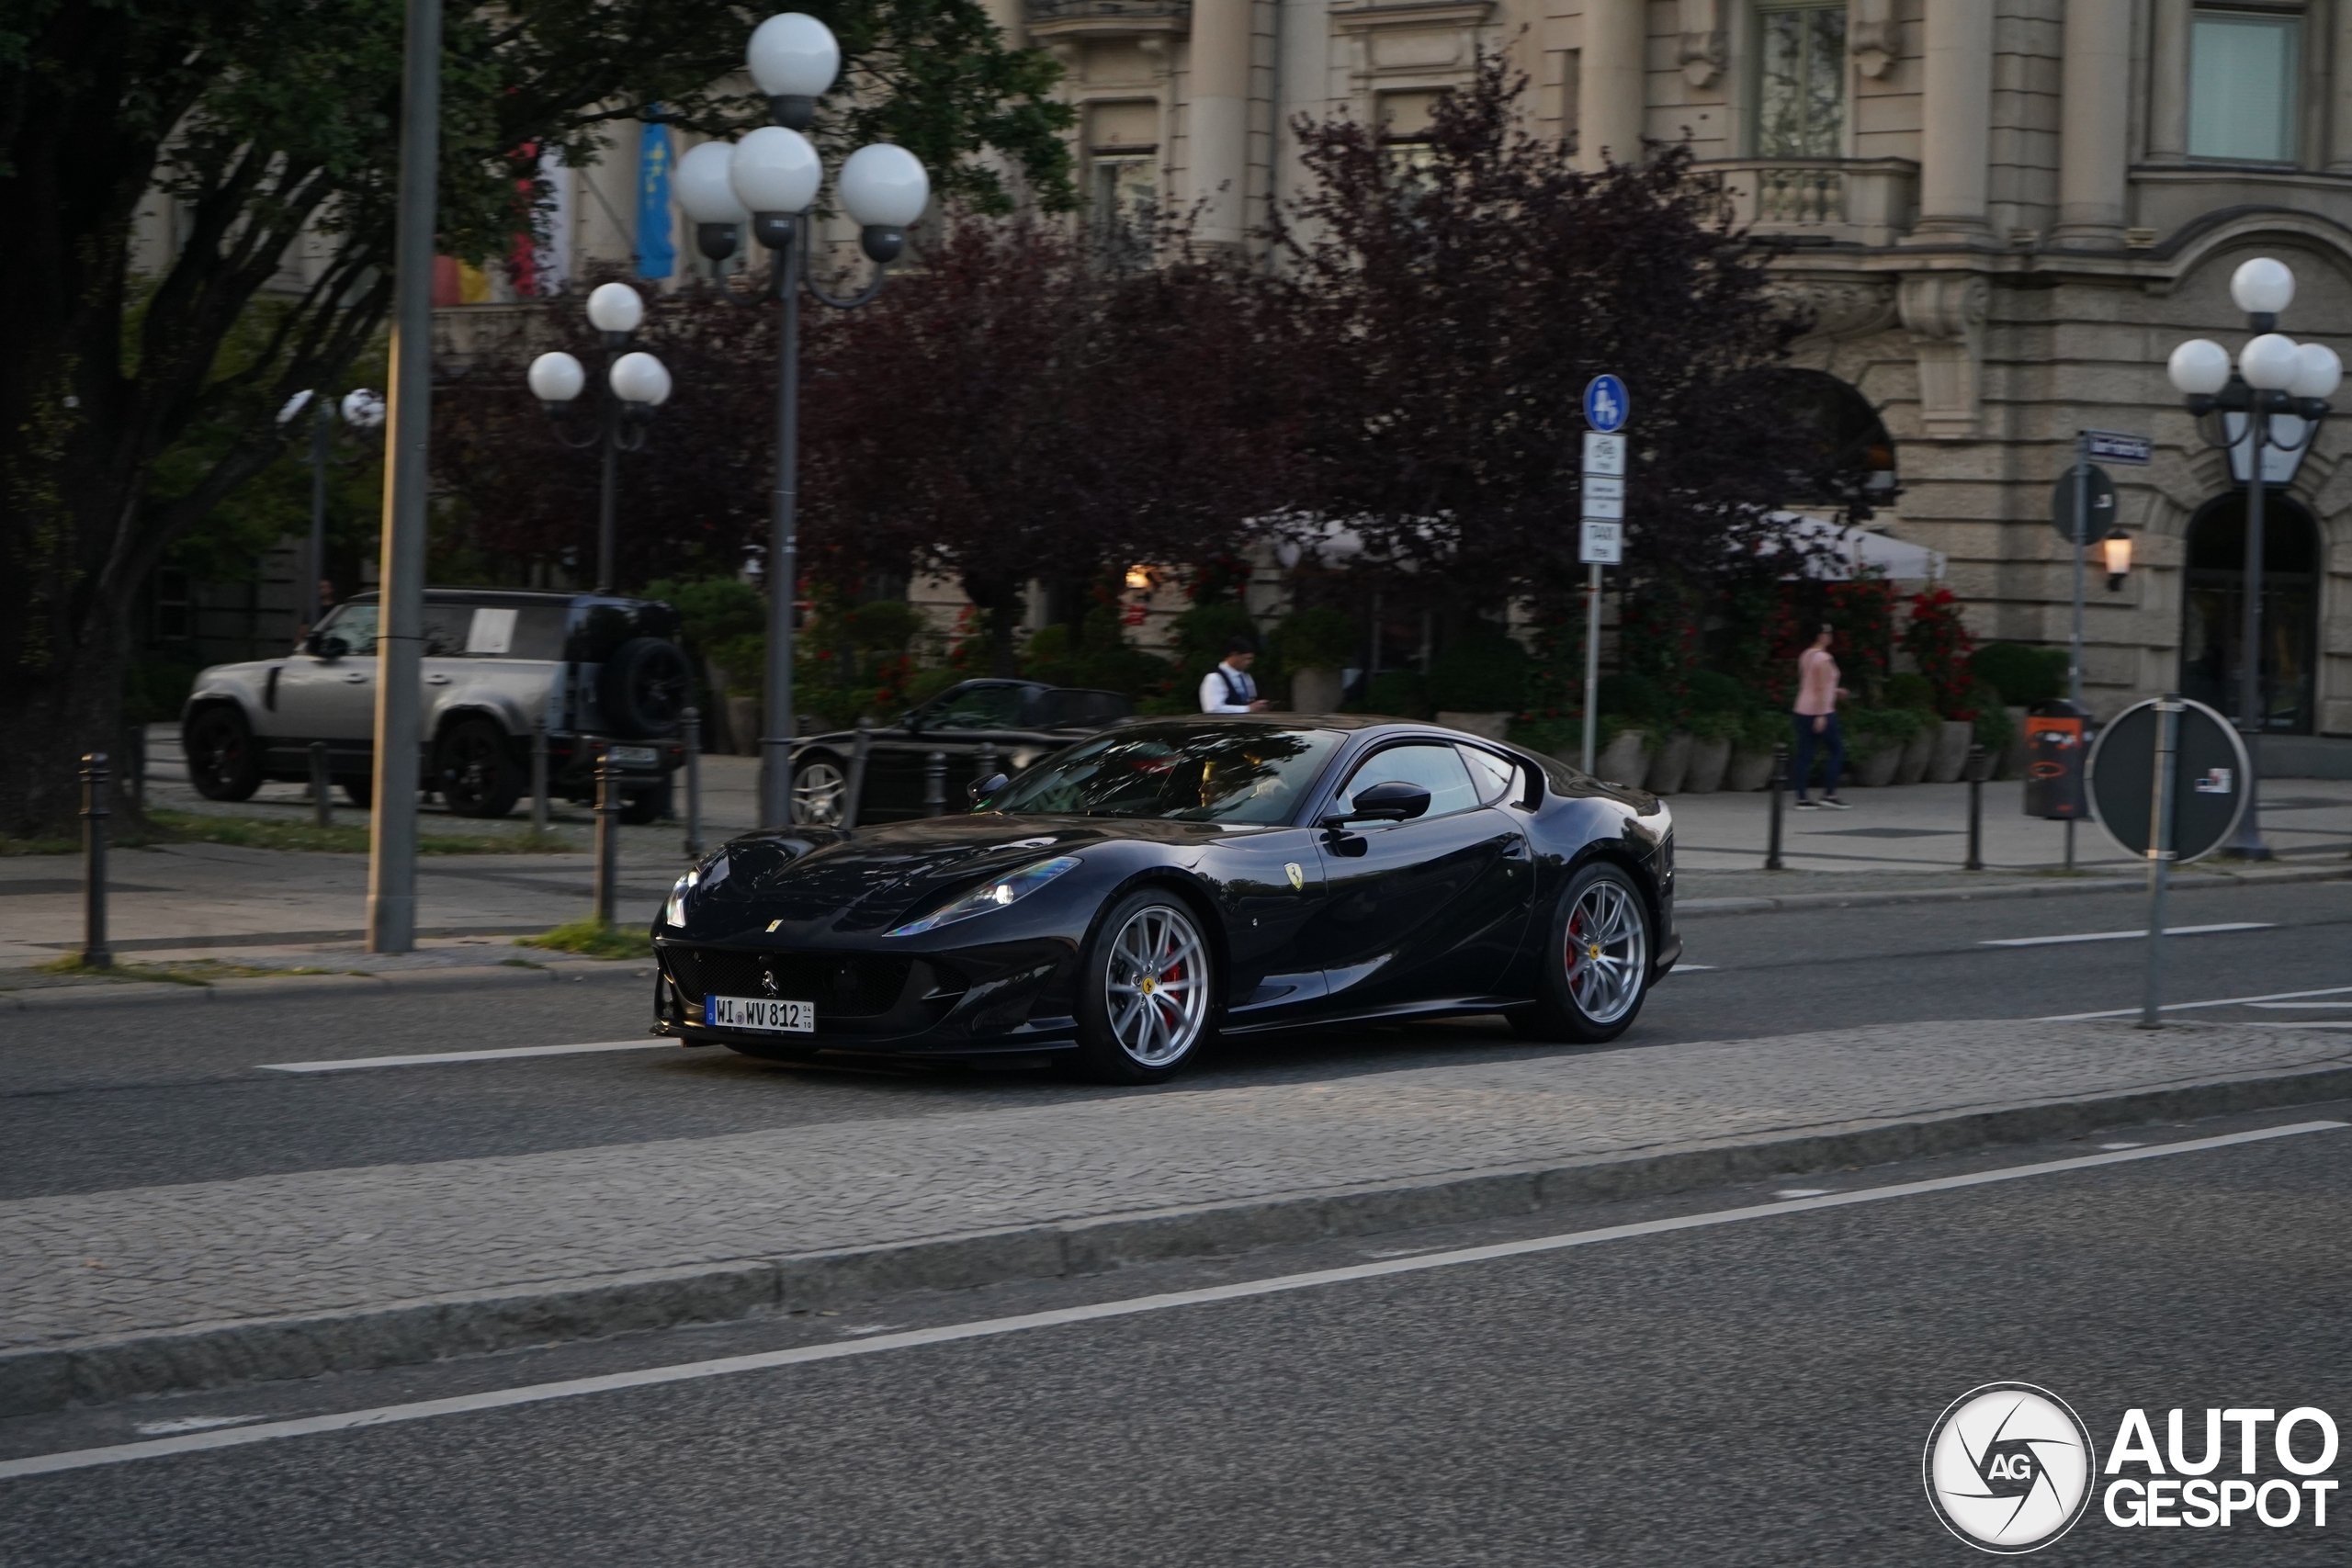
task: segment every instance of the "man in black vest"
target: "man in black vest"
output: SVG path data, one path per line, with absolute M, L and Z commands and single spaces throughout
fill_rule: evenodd
M 1249 640 L 1236 637 L 1230 644 L 1227 657 L 1204 678 L 1199 692 L 1201 710 L 1205 713 L 1246 713 L 1264 710 L 1271 705 L 1258 695 L 1256 685 L 1248 672 L 1256 654 Z

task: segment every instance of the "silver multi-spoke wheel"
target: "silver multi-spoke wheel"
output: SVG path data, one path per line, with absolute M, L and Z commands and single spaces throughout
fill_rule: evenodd
M 848 796 L 847 781 L 840 770 L 829 761 L 816 761 L 806 763 L 797 770 L 793 783 L 793 813 L 796 823 L 817 826 L 839 826 L 844 818 Z
M 1646 924 L 1635 893 L 1611 877 L 1593 881 L 1577 899 L 1566 922 L 1565 954 L 1567 987 L 1577 1009 L 1594 1024 L 1608 1025 L 1626 1015 L 1641 999 L 1648 968 Z
M 1104 980 L 1109 1028 L 1120 1049 L 1135 1063 L 1144 1067 L 1163 1067 L 1183 1057 L 1198 1040 L 1209 1013 L 1208 967 L 1204 942 L 1190 919 L 1174 907 L 1152 903 L 1133 914 L 1113 937 Z

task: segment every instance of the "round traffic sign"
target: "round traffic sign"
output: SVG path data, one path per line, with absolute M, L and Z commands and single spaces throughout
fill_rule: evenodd
M 2107 536 L 2117 518 L 2115 485 L 2110 476 L 2098 465 L 2088 465 L 2086 483 L 2090 520 L 2087 529 L 2078 529 L 2075 513 L 2076 484 L 2075 468 L 2071 465 L 2054 484 L 2052 494 L 2052 523 L 2060 536 L 2078 547 Z
M 2172 791 L 2174 860 L 2180 863 L 2199 859 L 2228 841 L 2245 808 L 2250 761 L 2241 736 L 2222 716 L 2202 704 L 2173 697 L 2180 706 Z M 2088 790 L 2095 818 L 2113 840 L 2129 854 L 2144 857 L 2152 847 L 2156 754 L 2162 716 L 2156 698 L 2126 709 L 2099 734 L 2087 761 Z
M 1604 434 L 1615 433 L 1623 428 L 1630 415 L 1630 399 L 1624 383 L 1613 374 L 1604 373 L 1592 378 L 1583 394 L 1583 411 L 1592 430 Z

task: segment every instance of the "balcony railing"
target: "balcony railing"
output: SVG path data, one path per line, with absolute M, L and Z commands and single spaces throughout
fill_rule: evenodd
M 433 354 L 436 376 L 464 376 L 485 359 L 515 360 L 529 350 L 554 346 L 546 301 L 437 306 L 433 312 Z
M 1716 179 L 1736 221 L 1765 232 L 1825 243 L 1875 246 L 1892 243 L 1909 230 L 1914 220 L 1917 164 L 1908 159 L 1741 159 L 1707 161 L 1699 166 Z
M 1138 30 L 1184 32 L 1189 25 L 1190 0 L 1026 0 L 1026 13 L 1031 25 L 1083 24 L 1088 31 L 1115 31 L 1122 23 L 1133 24 Z

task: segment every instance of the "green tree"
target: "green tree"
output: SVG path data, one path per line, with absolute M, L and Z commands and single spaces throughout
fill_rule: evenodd
M 10 305 L 0 338 L 0 724 L 16 739 L 0 760 L 0 833 L 54 831 L 74 810 L 73 755 L 105 744 L 117 724 L 133 594 L 167 551 L 281 454 L 288 438 L 273 416 L 294 389 L 334 385 L 380 330 L 390 301 L 402 5 L 400 0 L 17 0 L 0 13 L 0 202 L 13 218 L 0 268 Z M 582 163 L 652 104 L 683 126 L 720 133 L 759 119 L 763 104 L 718 90 L 766 7 L 712 0 L 615 5 L 605 0 L 449 0 L 443 71 L 440 249 L 474 261 L 507 253 L 533 221 L 543 152 Z M 1049 100 L 1057 70 L 1043 53 L 1007 50 L 979 0 L 812 0 L 844 47 L 843 88 L 828 100 L 816 134 L 833 150 L 879 136 L 909 146 L 949 189 L 988 208 L 1007 203 L 999 167 L 1018 167 L 1049 207 L 1068 205 L 1066 107 Z M 151 198 L 169 211 L 180 243 L 159 276 L 132 274 L 134 219 Z M 291 288 L 255 352 L 223 354 L 259 296 Z

